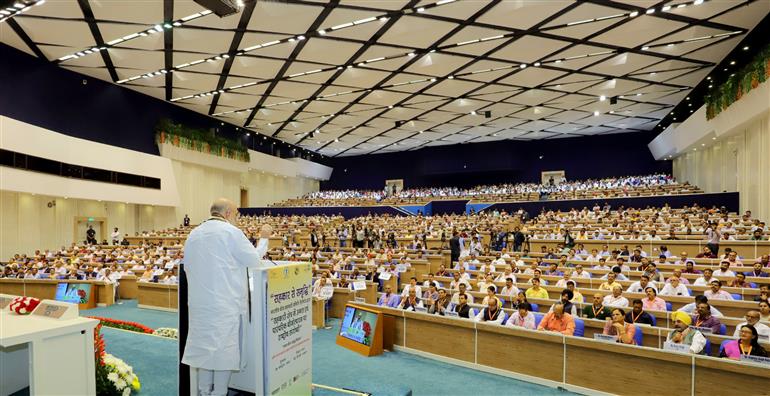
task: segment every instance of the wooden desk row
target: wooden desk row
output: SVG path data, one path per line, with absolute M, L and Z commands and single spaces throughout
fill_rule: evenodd
M 12 295 L 32 297 L 40 299 L 47 299 L 54 300 L 56 295 L 56 287 L 60 283 L 91 284 L 91 295 L 95 297 L 94 306 L 106 306 L 114 304 L 114 285 L 103 281 L 85 280 L 66 280 L 44 279 L 28 279 L 0 278 L 0 293 Z
M 767 384 L 770 379 L 770 371 L 765 367 L 711 357 L 670 352 L 652 348 L 601 342 L 590 339 L 476 322 L 382 307 L 372 307 L 395 319 L 395 328 L 392 336 L 397 347 L 410 352 L 423 353 L 443 361 L 451 358 L 451 363 L 498 373 L 525 380 L 531 380 L 552 386 L 559 386 L 584 393 L 591 390 L 615 394 L 634 395 L 666 394 L 721 395 L 770 394 Z

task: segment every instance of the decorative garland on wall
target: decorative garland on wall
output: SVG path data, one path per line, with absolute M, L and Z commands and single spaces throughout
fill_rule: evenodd
M 240 142 L 215 136 L 207 131 L 188 127 L 181 124 L 176 124 L 172 121 L 168 119 L 161 119 L 155 129 L 156 133 L 156 143 L 161 144 L 168 143 L 174 146 L 227 158 L 233 159 L 245 162 L 250 162 L 250 157 L 247 148 Z
M 707 115 L 707 119 L 710 120 L 714 118 L 722 111 L 738 100 L 752 89 L 756 88 L 759 84 L 765 82 L 770 76 L 770 45 L 759 52 L 750 63 L 738 71 L 724 83 L 715 89 L 714 92 L 706 97 Z

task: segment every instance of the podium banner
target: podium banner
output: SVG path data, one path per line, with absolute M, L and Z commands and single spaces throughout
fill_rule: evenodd
M 312 269 L 310 263 L 300 263 L 276 266 L 267 270 L 267 300 L 266 345 L 264 367 L 266 380 L 265 389 L 268 395 L 310 395 L 312 379 L 312 318 L 311 305 L 312 285 L 311 281 Z

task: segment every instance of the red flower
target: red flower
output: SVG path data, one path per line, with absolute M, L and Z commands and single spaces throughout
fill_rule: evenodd
M 363 324 L 363 329 L 365 336 L 365 337 L 369 337 L 369 336 L 371 332 L 371 326 L 368 321 L 367 323 L 366 320 Z

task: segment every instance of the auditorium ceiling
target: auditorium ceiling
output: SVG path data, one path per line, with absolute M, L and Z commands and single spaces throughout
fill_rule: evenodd
M 770 1 L 714 0 L 708 1 L 588 0 L 509 1 L 295 0 L 246 2 L 241 12 L 221 19 L 192 1 L 49 0 L 37 5 L 31 0 L 20 0 L 17 8 L 3 8 L 4 14 L 16 13 L 0 24 L 0 41 L 59 66 L 159 98 L 259 134 L 271 136 L 330 157 L 411 150 L 427 146 L 507 140 L 532 140 L 652 130 L 703 81 L 770 11 Z

